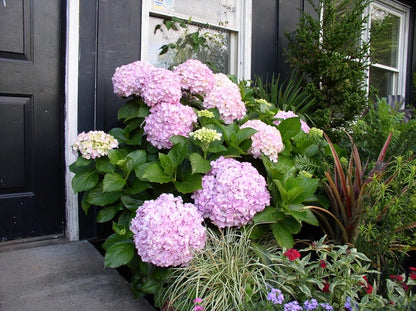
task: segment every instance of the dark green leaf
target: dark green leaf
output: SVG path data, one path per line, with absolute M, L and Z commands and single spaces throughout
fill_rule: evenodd
M 118 242 L 125 240 L 125 237 L 123 236 L 118 235 L 114 233 L 115 234 L 111 234 L 102 245 L 103 249 L 107 251 L 112 245 Z
M 294 243 L 293 237 L 290 231 L 285 227 L 281 226 L 281 222 L 277 222 L 277 223 L 272 224 L 272 232 L 277 242 L 280 247 L 291 248 L 293 247 Z
M 148 166 L 147 166 L 143 174 L 142 178 L 151 182 L 159 183 L 164 184 L 162 183 L 167 183 L 171 181 L 173 181 L 172 177 L 165 174 L 163 168 L 160 164 L 156 163 L 152 163 Z
M 110 134 L 116 138 L 119 143 L 124 143 L 126 140 L 126 138 L 124 134 L 124 130 L 120 128 L 114 128 L 110 130 L 109 133 Z
M 91 206 L 91 204 L 87 202 L 87 198 L 89 193 L 89 191 L 87 191 L 82 194 L 81 206 L 85 214 L 87 215 L 88 211 Z
M 184 194 L 189 193 L 191 193 L 202 188 L 202 176 L 198 174 L 192 174 L 194 175 L 186 176 L 183 181 L 178 181 L 174 182 L 174 184 L 176 188 L 179 192 Z
M 191 163 L 192 171 L 193 174 L 198 173 L 204 174 L 208 172 L 211 168 L 210 161 L 203 159 L 203 158 L 200 154 L 196 153 L 192 153 L 189 157 Z
M 97 215 L 97 222 L 99 223 L 103 223 L 111 220 L 114 218 L 118 211 L 122 210 L 122 208 L 121 204 L 117 204 L 117 205 L 106 206 L 99 211 Z
M 159 158 L 161 165 L 163 168 L 164 173 L 169 176 L 173 176 L 176 170 L 176 166 L 174 164 L 172 160 L 168 155 L 161 153 L 159 153 Z
M 134 243 L 130 240 L 125 240 L 116 243 L 109 247 L 105 255 L 104 259 L 104 263 L 106 267 L 116 268 L 126 264 L 133 258 L 135 251 Z
M 281 134 L 282 138 L 284 142 L 288 141 L 297 134 L 298 134 L 301 129 L 300 118 L 296 117 L 292 118 L 289 118 L 282 121 L 280 123 L 277 128 L 278 128 Z
M 123 149 L 118 149 L 116 150 L 109 150 L 108 154 L 108 158 L 109 158 L 112 164 L 118 165 L 119 163 L 119 161 L 124 161 L 128 153 L 128 151 Z
M 103 192 L 112 192 L 122 190 L 126 183 L 126 181 L 123 177 L 116 173 L 109 173 L 104 176 L 103 185 Z
M 72 187 L 75 193 L 84 191 L 89 190 L 95 187 L 98 182 L 99 178 L 99 174 L 97 171 L 93 170 L 94 171 L 87 171 L 81 172 L 75 175 L 72 180 Z
M 120 193 L 118 192 L 103 192 L 102 185 L 102 184 L 97 185 L 94 189 L 90 190 L 86 199 L 88 203 L 95 205 L 101 206 L 105 206 L 109 204 L 113 203 L 119 199 L 120 197 Z
M 151 188 L 151 184 L 148 182 L 141 181 L 136 179 L 134 179 L 132 183 L 125 188 L 126 192 L 130 194 L 138 194 L 150 188 Z
M 283 213 L 279 211 L 274 207 L 270 206 L 265 208 L 262 212 L 257 213 L 253 218 L 253 220 L 255 224 L 268 223 L 274 223 L 281 220 L 285 217 L 284 213 Z
M 175 167 L 178 167 L 186 157 L 188 153 L 187 143 L 181 142 L 179 143 L 174 145 L 170 151 L 169 151 L 168 155 Z
M 122 195 L 121 198 L 121 200 L 123 204 L 127 209 L 135 211 L 138 207 L 142 205 L 143 201 L 143 200 L 131 195 Z
M 146 162 L 146 152 L 143 150 L 137 150 L 132 152 L 127 155 L 127 161 L 126 165 L 129 172 L 130 171 L 135 170 L 138 166 L 138 165 L 142 164 Z
M 119 120 L 124 119 L 124 121 L 139 117 L 139 113 L 140 105 L 135 101 L 129 101 L 120 108 L 118 112 L 118 118 Z
M 115 171 L 115 167 L 110 161 L 107 157 L 103 157 L 96 159 L 96 169 L 103 173 L 111 173 Z

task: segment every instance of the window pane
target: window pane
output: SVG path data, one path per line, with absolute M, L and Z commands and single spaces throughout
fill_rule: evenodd
M 212 0 L 208 1 L 204 0 L 153 0 L 153 10 L 162 11 L 167 11 L 175 15 L 180 15 L 186 19 L 190 17 L 195 20 L 201 20 L 216 25 L 222 26 L 237 27 L 237 15 L 236 4 L 237 0 Z
M 378 97 L 386 97 L 389 95 L 396 95 L 395 87 L 397 84 L 397 74 L 393 72 L 379 68 L 371 67 L 370 72 L 370 85 L 378 90 Z
M 187 30 L 179 27 L 179 31 L 171 30 L 167 31 L 165 27 L 162 31 L 158 30 L 155 34 L 154 31 L 155 27 L 163 22 L 162 18 L 150 16 L 150 25 L 149 29 L 150 33 L 149 35 L 151 39 L 149 43 L 149 62 L 158 67 L 171 68 L 191 58 L 195 58 L 207 64 L 216 72 L 230 73 L 229 67 L 230 51 L 230 41 L 232 33 L 228 31 L 201 27 L 199 35 L 206 39 L 206 43 L 209 47 L 201 47 L 198 51 L 194 51 L 189 44 L 186 44 L 186 36 L 198 31 L 199 27 L 195 25 L 188 25 Z M 161 47 L 166 44 L 177 43 L 180 38 L 181 42 L 179 46 L 183 46 L 180 50 L 171 49 L 165 54 L 159 55 Z
M 398 67 L 398 53 L 400 29 L 400 17 L 390 13 L 386 10 L 372 5 L 371 10 L 371 36 L 372 58 L 377 63 L 393 67 Z

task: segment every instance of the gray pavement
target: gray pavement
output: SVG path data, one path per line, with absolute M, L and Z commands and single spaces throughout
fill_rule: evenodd
M 0 311 L 7 311 L 116 311 L 155 311 L 145 299 L 136 299 L 130 289 L 128 282 L 113 269 L 104 268 L 103 257 L 88 241 L 68 242 L 63 241 L 45 245 L 33 243 L 18 247 L 13 246 L 3 247 L 0 242 Z

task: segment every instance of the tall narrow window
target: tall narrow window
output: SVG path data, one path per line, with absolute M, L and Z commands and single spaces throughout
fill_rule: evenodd
M 251 55 L 250 51 L 251 43 L 251 0 L 215 0 L 211 1 L 199 0 L 149 0 L 143 1 L 142 32 L 142 50 L 141 59 L 160 67 L 168 67 L 182 62 L 188 58 L 192 57 L 211 64 L 219 72 L 234 74 L 243 79 L 250 77 Z M 193 54 L 185 50 L 170 50 L 163 55 L 159 55 L 161 46 L 182 40 L 189 34 L 198 32 L 210 49 L 202 49 Z M 192 21 L 185 29 L 180 27 L 176 30 L 155 31 L 155 27 L 164 21 L 173 17 Z
M 398 95 L 405 96 L 407 51 L 408 25 L 409 8 L 392 1 L 376 1 L 370 5 L 369 34 L 371 37 L 371 58 L 373 63 L 369 70 L 369 85 L 375 88 L 378 92 L 378 97 L 387 97 L 390 95 Z

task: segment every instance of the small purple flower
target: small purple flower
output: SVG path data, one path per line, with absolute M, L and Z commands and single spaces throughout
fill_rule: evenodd
M 193 309 L 193 311 L 204 311 L 205 310 L 203 306 L 199 305 L 196 305 Z
M 321 303 L 320 306 L 325 310 L 333 310 L 333 307 L 327 303 Z
M 316 299 L 312 299 L 310 300 L 306 300 L 304 303 L 304 309 L 307 310 L 314 310 L 318 307 L 318 303 Z
M 352 309 L 351 301 L 351 297 L 348 297 L 344 305 L 345 309 L 349 311 L 353 310 Z
M 278 289 L 272 288 L 270 292 L 269 292 L 267 296 L 267 300 L 271 301 L 274 304 L 282 304 L 284 300 L 284 296 L 280 290 Z
M 284 311 L 301 311 L 302 309 L 302 308 L 297 301 L 291 301 L 293 302 L 286 303 L 284 306 Z
M 193 300 L 194 305 L 195 304 L 198 304 L 202 302 L 204 300 L 202 298 L 198 297 L 197 298 Z

